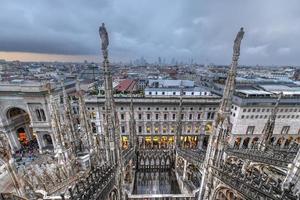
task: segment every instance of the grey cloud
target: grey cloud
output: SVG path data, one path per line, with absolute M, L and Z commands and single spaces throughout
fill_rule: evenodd
M 299 10 L 300 4 L 299 0 L 291 0 L 287 3 L 283 0 L 246 0 L 242 1 L 230 0 L 225 1 L 183 0 L 91 0 L 87 1 L 75 0 L 26 0 L 0 0 L 0 51 L 21 51 L 28 52 L 79 55 L 97 55 L 100 51 L 100 43 L 98 33 L 98 27 L 101 22 L 106 22 L 111 39 L 110 51 L 113 59 L 128 61 L 142 56 L 149 60 L 156 60 L 158 56 L 167 58 L 167 60 L 174 58 L 186 60 L 192 58 L 200 63 L 207 63 L 226 64 L 230 63 L 232 48 L 232 42 L 239 27 L 244 26 L 246 31 L 245 38 L 242 44 L 241 64 L 300 64 L 300 57 L 297 55 L 300 49 L 300 14 Z

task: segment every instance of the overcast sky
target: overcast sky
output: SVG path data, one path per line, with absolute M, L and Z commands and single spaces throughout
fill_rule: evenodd
M 231 60 L 232 48 L 234 38 L 241 25 L 245 28 L 245 36 L 242 42 L 240 64 L 255 64 L 280 65 L 289 64 L 300 65 L 300 0 L 163 0 L 32 0 L 0 0 L 0 51 L 44 53 L 51 54 L 61 54 L 91 56 L 99 54 L 100 46 L 98 28 L 101 23 L 105 21 L 110 37 L 110 49 L 111 60 L 118 61 L 128 61 L 142 56 L 151 61 L 156 61 L 158 56 L 164 57 L 168 60 L 174 57 L 179 60 L 186 60 L 191 58 L 200 63 L 229 64 Z

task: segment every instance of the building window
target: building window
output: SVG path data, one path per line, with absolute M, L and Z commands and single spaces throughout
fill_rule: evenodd
M 121 132 L 124 133 L 125 133 L 125 126 L 121 126 Z
M 143 119 L 142 118 L 142 114 L 140 112 L 138 116 L 139 120 Z
M 159 114 L 156 114 L 155 117 L 157 121 L 159 118 Z
M 212 112 L 211 117 L 211 119 L 214 119 L 215 112 Z
M 199 121 L 201 118 L 201 114 L 199 112 L 197 118 Z
M 281 129 L 281 134 L 288 134 L 290 127 L 291 126 L 283 126 L 282 131 Z
M 150 120 L 151 118 L 150 114 L 147 114 L 147 120 Z
M 92 127 L 92 132 L 95 133 L 97 132 L 97 128 L 95 123 L 93 122 L 91 123 Z
M 163 127 L 163 133 L 166 133 L 166 129 L 167 131 L 166 127 Z
M 159 110 L 159 107 L 157 107 L 156 110 Z
M 150 129 L 151 131 L 150 127 L 147 127 L 146 129 L 147 133 L 150 133 Z
M 189 116 L 189 120 L 192 120 L 193 116 L 191 113 Z
M 124 110 L 124 108 L 122 107 L 119 109 Z
M 248 126 L 246 133 L 248 135 L 252 135 L 254 131 L 255 127 L 256 126 Z
M 190 133 L 191 131 L 191 127 L 188 127 L 187 129 L 187 133 Z
M 244 115 L 243 116 L 242 114 L 241 119 L 244 119 Z
M 184 118 L 184 114 L 181 114 L 181 120 L 185 119 Z
M 165 92 L 162 92 L 162 95 L 165 95 Z
M 138 107 L 138 110 L 141 110 L 141 107 Z
M 43 109 L 40 109 L 40 111 L 41 117 L 43 121 L 46 121 L 46 118 L 45 113 Z
M 138 128 L 138 132 L 141 133 L 142 133 L 142 126 L 139 126 Z
M 124 114 L 121 114 L 121 120 L 124 120 L 125 118 Z
M 196 127 L 195 129 L 195 133 L 198 133 L 199 131 L 199 127 Z
M 175 128 L 171 127 L 171 133 L 174 133 L 174 129 Z
M 146 108 L 149 110 L 150 110 L 150 107 Z
M 36 113 L 37 119 L 38 121 L 42 121 L 40 111 L 39 109 L 36 109 Z
M 176 120 L 176 114 L 173 114 L 172 119 L 175 120 Z
M 167 110 L 167 107 L 165 107 L 165 110 Z
M 164 114 L 164 120 L 167 120 L 167 114 Z
M 211 117 L 211 112 L 208 112 L 207 115 L 207 119 L 210 119 Z
M 154 128 L 156 134 L 157 133 L 158 133 L 159 128 L 157 127 Z

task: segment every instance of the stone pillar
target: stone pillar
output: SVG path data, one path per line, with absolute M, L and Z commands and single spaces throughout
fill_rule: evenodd
M 281 145 L 280 146 L 281 149 L 284 148 L 285 143 L 287 139 L 285 137 L 282 141 Z
M 198 149 L 202 149 L 203 147 L 204 135 L 202 134 L 201 133 L 199 137 L 198 135 Z
M 6 136 L 7 135 L 9 139 L 9 143 L 10 143 L 13 150 L 17 150 L 21 148 L 21 145 L 18 139 L 16 132 L 13 130 L 9 130 L 6 132 Z
M 250 148 L 252 148 L 252 144 L 253 138 L 250 138 L 249 142 L 247 147 Z
M 239 148 L 240 150 L 243 146 L 244 138 L 241 138 L 240 145 L 239 144 Z
M 187 179 L 186 178 L 187 162 L 184 158 L 184 163 L 183 176 L 183 180 Z
M 36 133 L 36 138 L 39 148 L 39 153 L 43 153 L 42 148 L 43 146 L 44 148 L 45 144 L 42 138 L 42 134 L 41 136 L 39 133 Z

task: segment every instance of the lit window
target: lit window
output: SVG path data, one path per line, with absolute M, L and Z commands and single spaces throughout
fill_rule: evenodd
M 165 126 L 163 129 L 163 133 L 166 133 L 166 129 L 167 130 Z
M 147 133 L 150 133 L 150 129 L 151 131 L 150 127 L 147 127 L 146 129 Z

